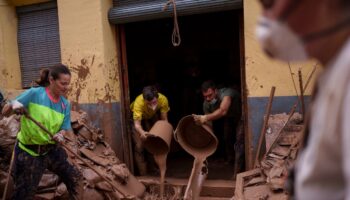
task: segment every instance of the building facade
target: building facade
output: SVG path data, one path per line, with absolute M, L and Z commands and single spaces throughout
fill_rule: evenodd
M 89 113 L 94 123 L 104 131 L 106 139 L 122 160 L 132 168 L 130 129 L 130 114 L 129 105 L 135 96 L 142 90 L 142 86 L 149 83 L 159 84 L 161 89 L 172 100 L 170 119 L 174 127 L 179 118 L 192 112 L 199 112 L 197 108 L 201 100 L 198 91 L 198 82 L 211 78 L 229 85 L 234 85 L 241 92 L 245 132 L 246 166 L 251 167 L 255 148 L 256 148 L 271 87 L 275 85 L 276 91 L 271 113 L 289 112 L 297 97 L 288 65 L 272 60 L 265 56 L 255 38 L 255 25 L 261 9 L 256 1 L 247 0 L 187 1 L 176 1 L 181 44 L 177 47 L 173 46 L 171 40 L 174 22 L 173 20 L 174 12 L 172 5 L 165 6 L 166 1 L 155 0 L 151 1 L 141 0 L 107 0 L 101 1 L 71 0 L 0 0 L 0 90 L 9 98 L 14 98 L 18 93 L 31 86 L 41 68 L 60 63 L 68 65 L 72 73 L 71 89 L 68 97 L 76 111 L 81 109 Z M 308 76 L 313 69 L 315 63 L 291 63 L 292 76 L 297 84 L 298 80 L 298 68 L 302 70 L 303 80 L 307 80 Z M 311 84 L 305 92 L 306 97 L 310 94 Z

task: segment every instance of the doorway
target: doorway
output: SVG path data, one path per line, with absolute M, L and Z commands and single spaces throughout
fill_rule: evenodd
M 161 93 L 165 95 L 169 100 L 170 110 L 168 114 L 169 121 L 175 129 L 180 119 L 186 115 L 197 114 L 203 114 L 202 106 L 203 100 L 200 87 L 202 82 L 210 79 L 215 81 L 219 87 L 231 87 L 240 91 L 241 85 L 241 60 L 242 56 L 240 52 L 240 17 L 242 13 L 241 9 L 223 12 L 186 16 L 178 18 L 181 37 L 181 43 L 179 47 L 174 47 L 171 42 L 171 36 L 173 29 L 173 19 L 169 18 L 156 20 L 130 23 L 123 25 L 125 33 L 125 41 L 128 77 L 128 82 L 129 96 L 123 98 L 127 98 L 131 102 L 142 92 L 142 88 L 147 85 L 156 85 Z M 166 177 L 183 178 L 189 178 L 193 162 L 193 158 L 188 154 L 174 141 L 171 145 L 171 151 L 168 156 L 167 172 Z M 209 163 L 209 170 L 208 179 L 231 179 L 233 172 L 233 164 L 225 163 L 221 158 Z M 128 112 L 128 117 L 132 114 Z

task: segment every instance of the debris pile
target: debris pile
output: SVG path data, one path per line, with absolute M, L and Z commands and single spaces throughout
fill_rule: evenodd
M 147 189 L 147 191 L 143 197 L 142 199 L 147 200 L 175 200 L 182 199 L 185 188 L 183 187 L 170 184 L 165 184 L 164 187 L 164 193 L 163 197 L 161 197 L 159 196 L 160 192 L 159 182 L 157 181 L 153 181 L 149 180 L 147 181 L 142 181 L 145 185 Z
M 20 116 L 16 115 L 12 115 L 9 117 L 5 117 L 0 120 L 0 136 L 1 140 L 0 141 L 0 170 L 4 171 L 8 171 L 9 164 L 11 159 L 12 151 L 14 145 L 16 140 L 16 136 L 18 132 L 20 127 L 19 122 Z
M 114 187 L 113 187 L 94 171 L 68 151 L 69 161 L 79 169 L 83 175 L 84 189 L 83 199 L 92 199 L 96 200 L 111 199 L 136 199 L 144 194 L 145 190 L 144 185 L 137 180 L 130 172 L 125 164 L 118 159 L 115 153 L 111 148 L 104 140 L 102 131 L 92 126 L 88 118 L 87 113 L 81 111 L 79 112 L 71 111 L 71 122 L 74 133 L 65 135 L 65 144 L 72 150 L 79 155 L 96 170 L 110 181 Z M 19 120 L 20 116 L 16 115 L 11 116 L 0 120 L 0 137 L 2 138 L 0 142 L 0 155 L 0 175 L 1 179 L 0 186 L 2 193 L 8 174 L 10 161 L 13 147 L 16 140 L 16 135 L 19 129 Z M 37 191 L 36 198 L 43 199 L 66 199 L 68 193 L 65 186 L 58 176 L 48 171 L 44 174 Z M 11 189 L 7 190 L 9 194 Z M 117 187 L 118 190 L 112 189 Z
M 2 117 L 0 113 L 0 139 L 1 137 L 0 144 L 0 192 L 1 196 L 3 196 L 3 192 L 7 181 L 8 174 L 12 153 L 13 148 L 16 141 L 16 136 L 20 127 L 19 122 L 20 116 L 14 115 L 11 116 L 6 118 L 7 117 Z M 7 191 L 7 197 L 11 196 L 9 195 L 13 189 L 12 183 L 12 179 L 10 179 L 9 182 Z
M 237 175 L 235 197 L 235 199 L 277 199 L 279 200 L 288 199 L 288 195 L 285 193 L 284 188 L 288 174 L 288 170 L 293 164 L 296 159 L 303 128 L 302 121 L 302 117 L 299 113 L 294 113 L 289 122 L 285 125 L 289 116 L 286 114 L 282 114 L 270 115 L 268 126 L 266 133 L 266 146 L 267 152 L 260 163 L 260 167 L 253 170 L 241 173 Z
M 96 199 L 120 199 L 122 198 L 133 199 L 143 194 L 145 189 L 144 185 L 139 182 L 130 172 L 126 165 L 119 160 L 114 152 L 108 144 L 103 140 L 104 136 L 101 130 L 92 126 L 89 120 L 87 113 L 81 111 L 79 112 L 71 111 L 71 123 L 75 134 L 65 135 L 67 144 L 87 161 L 92 166 L 109 180 L 113 182 L 114 188 L 118 188 L 118 191 L 113 191 L 113 188 L 97 174 L 78 159 L 74 159 L 74 155 L 68 155 L 72 163 L 79 168 L 83 175 L 85 188 L 84 193 L 84 197 L 87 192 L 93 194 L 103 198 L 93 198 Z M 90 194 L 87 197 L 91 198 Z
M 266 149 L 272 149 L 261 162 L 261 166 L 263 170 L 263 172 L 267 177 L 267 182 L 272 190 L 275 191 L 283 190 L 284 188 L 285 180 L 288 174 L 288 170 L 293 164 L 297 156 L 297 152 L 299 147 L 299 142 L 301 138 L 303 128 L 302 121 L 302 117 L 299 113 L 295 113 L 290 120 L 288 124 L 283 128 L 284 124 L 288 118 L 288 114 L 278 114 L 270 116 L 268 128 L 266 132 Z M 272 142 L 277 139 L 275 145 L 271 147 L 274 142 Z M 282 128 L 283 129 L 278 138 L 278 134 Z

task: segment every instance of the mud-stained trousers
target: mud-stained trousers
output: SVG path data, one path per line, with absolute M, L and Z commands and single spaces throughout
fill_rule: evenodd
M 132 136 L 134 144 L 134 157 L 135 161 L 139 174 L 139 175 L 143 176 L 147 174 L 147 162 L 145 158 L 145 151 L 142 140 L 136 130 L 133 130 Z
M 12 198 L 14 200 L 29 200 L 33 199 L 37 189 L 39 183 L 46 168 L 59 176 L 66 186 L 69 193 L 69 199 L 80 200 L 82 195 L 83 189 L 82 177 L 79 171 L 72 165 L 67 161 L 67 155 L 65 151 L 62 147 L 56 145 L 49 150 L 47 154 L 35 157 L 22 150 L 18 145 L 15 145 L 15 149 L 14 166 L 11 173 L 14 181 L 14 192 Z
M 139 134 L 135 129 L 132 122 L 133 131 L 132 129 L 132 136 L 134 144 L 134 157 L 137 168 L 141 176 L 145 175 L 150 172 L 152 173 L 152 170 L 155 170 L 156 166 L 156 165 L 152 157 L 152 155 L 145 150 L 143 143 Z M 157 114 L 152 118 L 147 120 L 142 120 L 142 125 L 144 129 L 144 130 L 149 131 L 155 123 L 156 121 L 160 119 L 160 114 L 161 113 Z

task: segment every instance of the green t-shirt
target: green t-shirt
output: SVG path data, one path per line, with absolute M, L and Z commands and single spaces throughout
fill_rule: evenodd
M 211 113 L 218 109 L 219 108 L 222 101 L 225 96 L 230 96 L 231 98 L 231 103 L 230 107 L 226 116 L 229 117 L 233 117 L 239 115 L 240 113 L 241 108 L 240 107 L 240 95 L 237 91 L 232 89 L 233 88 L 220 88 L 222 89 L 218 89 L 217 98 L 216 96 L 217 100 L 214 104 L 212 104 L 206 101 L 204 101 L 203 106 L 203 112 L 206 114 Z
M 40 123 L 50 131 L 50 133 L 55 134 L 61 130 L 71 130 L 70 115 L 70 105 L 68 101 L 62 96 L 56 101 L 51 97 L 49 93 L 47 88 L 41 87 L 28 89 L 15 99 L 22 104 L 28 111 L 31 117 Z M 19 147 L 23 150 L 34 156 L 38 156 L 38 154 L 27 148 L 23 145 L 41 145 L 54 144 L 55 142 L 50 139 L 49 135 L 29 119 L 22 115 L 21 120 L 21 124 L 20 131 L 17 136 L 17 138 L 19 141 Z

